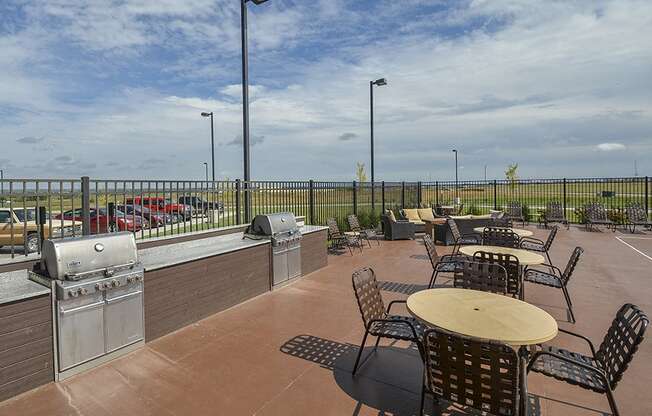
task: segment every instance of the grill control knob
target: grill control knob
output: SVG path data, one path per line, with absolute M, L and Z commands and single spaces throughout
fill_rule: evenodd
M 78 291 L 79 294 L 82 295 L 86 295 L 88 292 L 89 291 L 85 288 L 80 288 Z
M 72 297 L 77 297 L 78 295 L 77 291 L 70 289 L 72 290 L 69 290 L 68 294 Z
M 105 282 L 104 284 L 104 288 L 107 289 L 111 288 L 111 283 L 109 282 Z
M 120 282 L 119 281 L 114 279 L 111 283 L 113 287 L 118 287 L 120 286 Z
M 96 283 L 95 287 L 98 291 L 103 289 L 103 285 L 99 283 Z

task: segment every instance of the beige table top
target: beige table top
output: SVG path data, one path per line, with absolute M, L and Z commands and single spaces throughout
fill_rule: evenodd
M 477 251 L 481 251 L 504 254 L 511 254 L 518 258 L 520 265 L 526 266 L 533 265 L 539 265 L 545 263 L 544 257 L 539 254 L 525 250 L 512 248 L 484 245 L 470 245 L 466 246 L 460 246 L 459 252 L 465 255 L 472 257 Z
M 528 230 L 515 228 L 511 228 L 511 229 L 514 233 L 520 237 L 529 237 L 533 235 L 533 232 Z M 474 228 L 474 231 L 478 233 L 483 233 L 485 227 L 478 227 Z
M 558 330 L 557 321 L 546 312 L 535 306 L 511 297 L 487 292 L 466 289 L 444 288 L 439 288 L 420 291 L 408 297 L 407 302 L 407 308 L 413 316 L 428 325 L 438 327 L 453 332 L 478 338 L 494 340 L 514 346 L 523 346 L 536 344 L 548 341 L 556 337 Z

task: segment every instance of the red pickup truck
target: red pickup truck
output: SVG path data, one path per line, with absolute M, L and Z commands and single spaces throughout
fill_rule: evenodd
M 189 219 L 192 214 L 190 205 L 188 205 L 177 203 L 163 197 L 137 197 L 133 198 L 128 198 L 126 201 L 127 204 L 139 205 L 149 209 L 152 212 L 162 212 L 179 217 L 185 220 Z

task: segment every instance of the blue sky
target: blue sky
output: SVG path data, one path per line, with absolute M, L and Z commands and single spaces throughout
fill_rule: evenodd
M 630 176 L 636 159 L 640 175 L 652 173 L 652 2 L 645 0 L 545 1 L 530 0 L 456 1 L 429 0 L 375 1 L 321 0 L 272 0 L 260 6 L 250 5 L 252 176 L 258 179 L 353 179 L 357 160 L 369 165 L 368 80 L 386 76 L 390 85 L 376 89 L 376 177 L 380 180 L 450 179 L 454 176 L 451 148 L 459 148 L 462 179 L 482 179 L 486 163 L 489 178 L 501 178 L 508 163 L 519 163 L 521 177 Z M 202 178 L 204 161 L 210 161 L 210 128 L 201 111 L 215 111 L 218 177 L 233 179 L 242 175 L 239 4 L 237 0 L 46 0 L 40 1 L 4 0 L 0 6 L 0 166 L 8 177 Z

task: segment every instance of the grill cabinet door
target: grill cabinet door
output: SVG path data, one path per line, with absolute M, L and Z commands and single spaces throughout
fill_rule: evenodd
M 288 258 L 286 242 L 281 242 L 279 246 L 273 247 L 273 286 L 284 282 L 289 279 L 288 266 Z
M 301 248 L 300 243 L 295 243 L 290 246 L 287 253 L 288 273 L 290 279 L 301 276 L 302 272 L 301 265 Z
M 100 292 L 93 295 L 80 297 L 58 302 L 58 339 L 59 371 L 63 371 L 74 366 L 82 363 L 104 354 L 104 319 L 103 315 L 104 305 L 103 294 Z
M 114 289 L 107 292 L 104 320 L 106 330 L 106 352 L 109 353 L 143 339 L 144 335 L 143 324 L 143 299 L 142 282 L 130 285 L 123 288 Z

